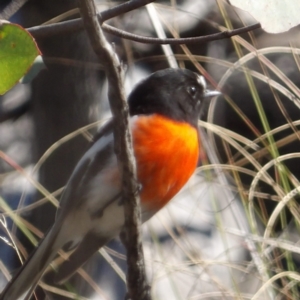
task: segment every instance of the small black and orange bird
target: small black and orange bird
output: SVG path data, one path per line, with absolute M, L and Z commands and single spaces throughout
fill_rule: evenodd
M 137 175 L 141 188 L 140 193 L 142 216 L 143 222 L 149 219 L 178 193 L 194 172 L 198 161 L 200 144 L 197 126 L 203 103 L 205 99 L 219 94 L 218 92 L 207 90 L 205 81 L 203 77 L 189 70 L 177 69 L 166 69 L 154 73 L 137 85 L 130 94 L 128 101 L 131 115 L 130 124 L 137 167 Z M 0 296 L 0 300 L 8 300 L 29 299 L 43 273 L 62 247 L 68 245 L 68 249 L 75 249 L 67 260 L 60 267 L 57 274 L 57 281 L 62 282 L 68 278 L 102 246 L 119 234 L 124 222 L 124 213 L 122 202 L 121 178 L 117 164 L 117 159 L 114 153 L 113 125 L 112 120 L 102 128 L 91 146 L 78 163 L 69 180 L 62 196 L 55 223 L 52 228 L 12 280 L 8 284 Z

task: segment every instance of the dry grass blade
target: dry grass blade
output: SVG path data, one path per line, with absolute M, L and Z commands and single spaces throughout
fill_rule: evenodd
M 156 33 L 159 38 L 164 39 L 166 38 L 166 35 L 160 20 L 159 16 L 153 3 L 149 3 L 146 7 L 147 10 L 150 18 L 155 29 Z M 161 45 L 161 47 L 164 53 L 170 67 L 173 68 L 178 68 L 178 65 L 171 47 L 170 45 Z
M 284 277 L 288 277 L 298 282 L 300 282 L 300 276 L 298 273 L 289 271 L 285 271 L 287 272 L 282 272 L 275 275 L 266 282 L 264 284 L 257 292 L 252 298 L 252 300 L 256 300 L 261 299 L 261 294 L 271 286 L 275 281 Z
M 126 282 L 126 276 L 123 271 L 114 261 L 108 253 L 109 252 L 105 250 L 107 249 L 101 248 L 99 251 L 100 253 L 103 257 L 110 265 L 116 273 L 122 280 L 122 281 Z

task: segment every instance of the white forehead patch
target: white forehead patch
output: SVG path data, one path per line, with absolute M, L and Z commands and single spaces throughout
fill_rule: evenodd
M 197 80 L 199 84 L 203 86 L 204 90 L 206 90 L 207 86 L 206 81 L 204 77 L 200 75 L 196 76 L 198 77 Z

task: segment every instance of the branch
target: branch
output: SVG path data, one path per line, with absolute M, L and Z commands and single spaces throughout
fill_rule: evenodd
M 122 38 L 129 40 L 146 44 L 156 44 L 160 45 L 165 44 L 175 45 L 188 44 L 201 44 L 216 40 L 224 39 L 227 38 L 254 30 L 262 27 L 260 23 L 257 23 L 252 25 L 232 30 L 229 30 L 217 33 L 199 37 L 179 38 L 167 38 L 163 39 L 159 38 L 148 37 L 132 34 L 128 32 L 121 30 L 109 25 L 105 24 L 102 25 L 103 30 L 109 33 Z
M 103 24 L 104 21 L 141 7 L 155 1 L 153 0 L 132 0 L 97 14 L 99 22 L 102 24 L 102 30 L 106 32 L 125 39 L 146 44 L 160 44 L 158 45 L 167 44 L 175 45 L 186 44 L 201 44 L 216 40 L 224 39 L 261 28 L 261 24 L 259 23 L 232 30 L 225 31 L 201 37 L 177 38 L 168 38 L 162 39 L 137 35 L 118 29 L 107 24 Z M 83 29 L 83 23 L 81 19 L 75 19 L 54 24 L 37 26 L 26 29 L 36 38 L 52 36 L 55 35 L 68 34 L 79 31 Z
M 75 19 L 58 23 L 38 26 L 35 26 L 27 29 L 35 38 L 44 37 L 54 36 L 55 35 L 68 34 L 82 30 L 84 27 L 82 19 Z M 155 1 L 156 0 L 131 0 L 97 14 L 99 22 L 102 24 L 103 22 L 112 18 L 131 11 L 144 6 Z
M 127 260 L 128 268 L 127 283 L 129 298 L 132 300 L 146 300 L 150 299 L 148 287 L 146 283 L 145 268 L 140 234 L 141 216 L 138 193 L 138 184 L 136 178 L 136 169 L 132 146 L 131 134 L 128 127 L 129 119 L 128 107 L 124 89 L 124 81 L 123 70 L 118 58 L 110 45 L 105 38 L 97 16 L 94 0 L 79 0 L 79 5 L 85 28 L 95 52 L 104 66 L 109 86 L 108 94 L 110 105 L 114 120 L 114 131 L 115 151 L 117 155 L 120 171 L 122 175 L 122 195 L 124 203 L 125 225 L 123 236 L 127 250 Z

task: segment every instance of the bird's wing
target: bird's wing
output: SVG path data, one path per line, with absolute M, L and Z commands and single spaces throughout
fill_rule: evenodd
M 91 232 L 86 235 L 82 241 L 70 256 L 60 265 L 59 270 L 55 275 L 55 282 L 59 284 L 63 283 L 73 275 L 90 257 L 104 245 L 109 241 L 106 237 L 102 238 Z
M 113 146 L 113 124 L 111 119 L 109 122 L 102 127 L 94 137 L 92 142 L 89 148 L 77 164 L 67 184 L 64 192 L 60 200 L 60 206 L 57 214 L 63 214 L 65 210 L 69 211 L 71 205 L 74 207 L 81 204 L 81 202 L 85 199 L 92 180 L 96 175 L 101 173 L 110 167 L 112 167 L 116 161 Z M 101 202 L 106 202 L 102 200 Z
M 124 221 L 124 215 L 123 208 L 119 205 L 118 200 L 121 189 L 120 176 L 117 164 L 117 160 L 113 150 L 113 132 L 106 129 L 93 144 L 78 163 L 68 183 L 61 200 L 61 205 L 55 222 L 52 228 L 14 278 L 6 287 L 0 296 L 0 300 L 6 300 L 29 299 L 31 294 L 47 267 L 55 257 L 58 251 L 66 244 L 76 246 L 80 249 L 86 250 L 82 243 L 85 236 L 92 236 L 99 240 L 93 242 L 92 252 L 98 250 L 95 248 L 102 246 L 102 242 L 112 238 L 118 233 Z M 81 259 L 80 264 L 85 261 L 93 254 L 88 251 Z M 67 276 L 73 270 L 66 270 L 63 277 Z M 74 253 L 74 259 L 79 256 Z M 78 255 L 83 252 L 79 251 Z M 115 219 L 110 216 L 115 216 Z

